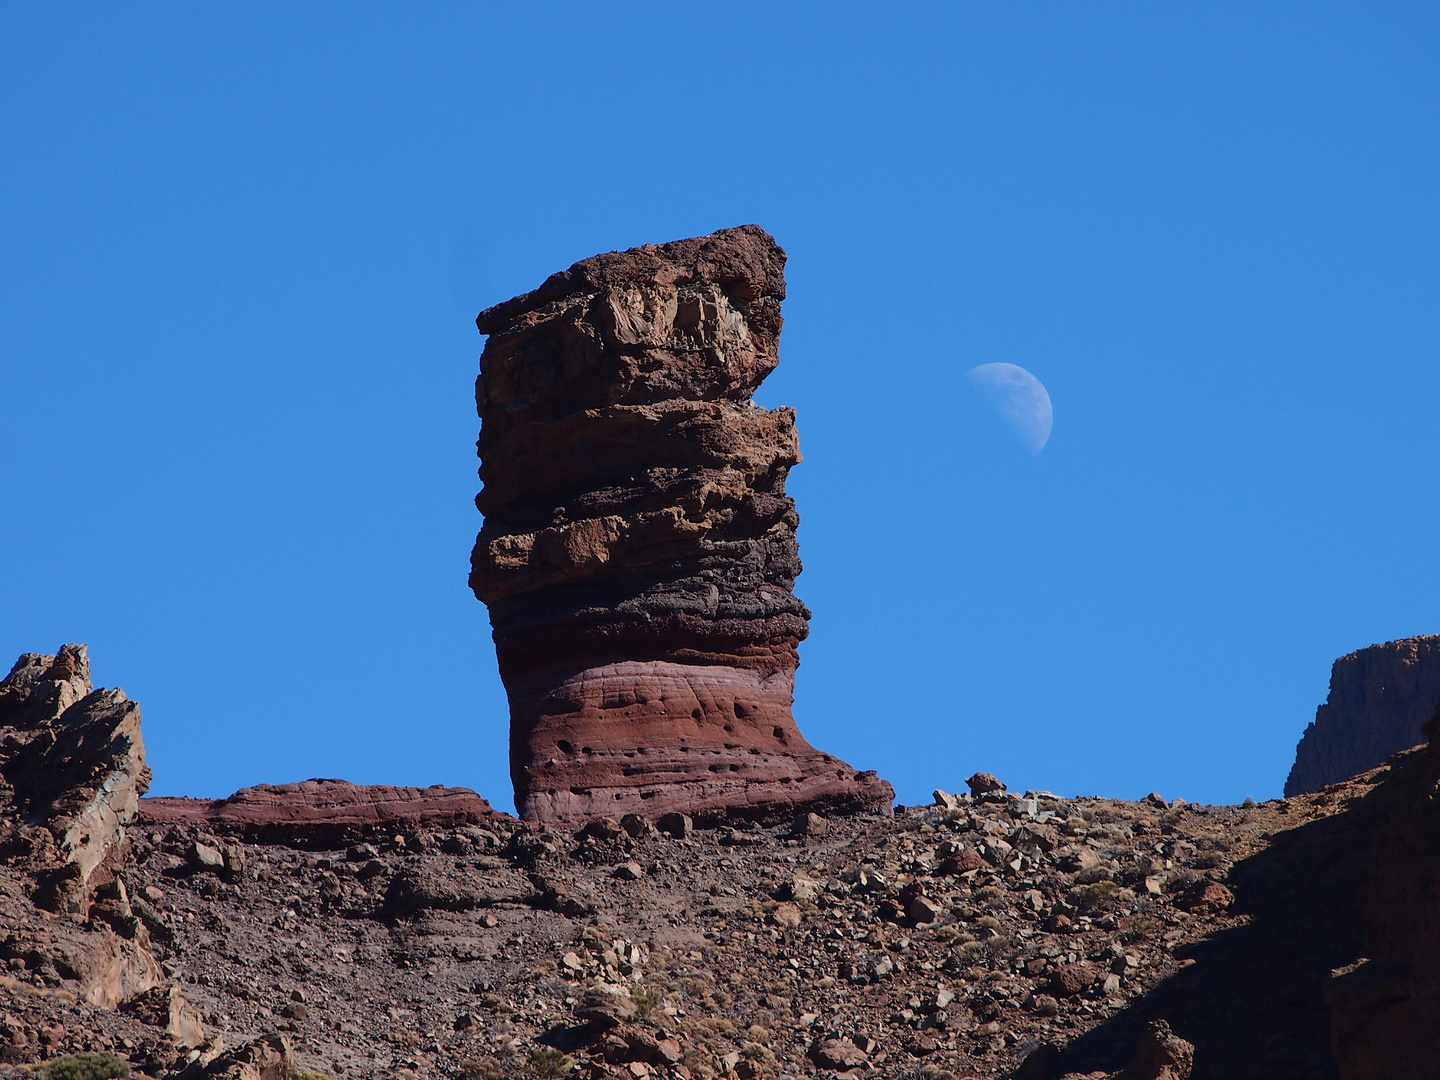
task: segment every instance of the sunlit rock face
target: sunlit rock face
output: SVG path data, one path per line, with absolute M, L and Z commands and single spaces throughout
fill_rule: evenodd
M 857 810 L 889 807 L 890 785 L 808 745 L 791 715 L 793 680 L 810 613 L 791 591 L 799 569 L 794 502 L 784 492 L 789 469 L 800 460 L 794 410 L 756 407 L 751 394 L 777 364 L 785 254 L 765 231 L 749 225 L 702 237 L 596 256 L 550 277 L 540 288 L 482 312 L 476 324 L 488 336 L 477 384 L 484 525 L 473 551 L 470 585 L 488 607 L 511 710 L 511 767 L 519 812 L 530 820 L 569 821 L 605 814 L 682 810 L 705 817 L 776 818 L 802 808 Z
M 1288 796 L 1315 792 L 1380 765 L 1392 755 L 1426 741 L 1422 730 L 1440 700 L 1440 635 L 1412 637 L 1370 646 L 1337 659 L 1332 668 L 1329 696 L 1302 737 L 1283 793 Z

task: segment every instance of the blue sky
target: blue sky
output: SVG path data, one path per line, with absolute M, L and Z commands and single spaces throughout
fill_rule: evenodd
M 223 795 L 245 784 L 336 775 L 363 782 L 466 784 L 509 808 L 505 710 L 484 610 L 464 585 L 474 536 L 476 312 L 593 253 L 759 222 L 790 252 L 781 365 L 757 400 L 797 406 L 805 462 L 792 473 L 805 569 L 796 590 L 815 612 L 798 679 L 796 715 L 810 740 L 890 779 L 908 803 L 984 768 L 1019 788 L 1216 802 L 1277 795 L 1336 656 L 1376 641 L 1440 630 L 1436 453 L 1440 394 L 1440 15 L 1428 4 L 458 5 L 4 5 L 0 14 L 0 657 L 88 641 L 97 678 L 140 700 L 157 794 Z M 999 361 L 1034 371 L 1054 400 L 1053 436 L 1033 459 L 977 404 L 963 372 Z

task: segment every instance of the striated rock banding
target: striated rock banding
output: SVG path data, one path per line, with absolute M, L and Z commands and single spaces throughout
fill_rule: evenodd
M 682 809 L 703 818 L 775 818 L 805 808 L 851 810 L 887 808 L 894 795 L 888 784 L 808 745 L 791 717 L 794 676 L 810 613 L 791 591 L 799 571 L 796 510 L 783 485 L 800 456 L 793 409 L 760 409 L 750 396 L 777 363 L 785 254 L 763 229 L 747 226 L 703 237 L 593 257 L 551 277 L 538 289 L 482 312 L 476 324 L 488 338 L 477 383 L 484 524 L 472 556 L 471 589 L 487 604 L 511 709 L 511 770 L 521 817 L 542 821 L 577 820 L 597 815 Z
M 1426 741 L 1422 730 L 1440 700 L 1440 635 L 1412 637 L 1373 645 L 1337 659 L 1333 665 L 1327 702 L 1318 708 L 1315 721 L 1308 725 L 1298 745 L 1296 759 L 1283 790 L 1286 796 L 1315 792 L 1380 765 L 1392 755 Z
M 247 787 L 220 801 L 169 796 L 142 799 L 139 812 L 146 823 L 198 825 L 217 835 L 239 838 L 251 843 L 271 843 L 323 849 L 339 847 L 352 842 L 426 829 L 449 829 L 515 820 L 492 809 L 487 800 L 470 789 L 435 786 L 420 788 L 385 785 L 357 785 L 343 780 L 314 779 L 296 783 Z

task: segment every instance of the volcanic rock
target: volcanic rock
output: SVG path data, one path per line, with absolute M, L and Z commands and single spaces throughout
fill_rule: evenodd
M 1342 657 L 1333 663 L 1328 700 L 1317 709 L 1315 722 L 1308 725 L 1298 745 L 1296 759 L 1283 790 L 1286 796 L 1315 792 L 1380 765 L 1393 754 L 1425 742 L 1422 729 L 1440 700 L 1440 635 L 1413 637 L 1370 646 Z
M 282 843 L 321 848 L 342 847 L 360 840 L 384 838 L 421 829 L 449 829 L 490 824 L 508 817 L 493 810 L 488 801 L 469 789 L 436 785 L 426 788 L 355 784 L 336 779 L 314 779 L 296 783 L 247 787 L 220 801 L 177 797 L 158 797 L 143 799 L 139 809 L 145 821 L 156 824 L 193 824 L 216 834 L 241 838 L 253 843 Z
M 1390 781 L 1369 864 L 1371 870 L 1359 900 L 1366 930 L 1362 957 L 1333 973 L 1324 990 L 1331 1009 L 1333 1049 L 1341 1080 L 1407 1080 L 1440 1076 L 1440 808 L 1434 794 L 1440 787 L 1440 711 L 1424 729 L 1430 744 L 1399 762 Z
M 40 875 L 46 882 L 47 906 L 73 911 L 85 910 L 93 880 L 104 863 L 114 863 L 141 796 L 151 783 L 140 735 L 140 710 L 121 690 L 92 690 L 86 646 L 65 644 L 55 655 L 23 654 L 0 686 L 0 770 L 6 783 L 0 795 L 13 837 L 6 843 L 34 850 L 38 859 L 52 863 L 51 872 Z
M 704 237 L 595 256 L 549 278 L 540 288 L 482 312 L 476 325 L 488 338 L 476 387 L 483 489 L 475 502 L 486 518 L 472 554 L 471 589 L 487 604 L 511 713 L 511 770 L 521 817 L 538 821 L 578 821 L 628 812 L 682 810 L 703 819 L 789 819 L 798 810 L 881 810 L 894 798 L 889 784 L 807 744 L 790 714 L 794 676 L 810 613 L 790 590 L 799 571 L 796 507 L 784 491 L 788 472 L 800 459 L 793 409 L 760 409 L 750 398 L 777 363 L 785 254 L 764 230 L 746 225 Z

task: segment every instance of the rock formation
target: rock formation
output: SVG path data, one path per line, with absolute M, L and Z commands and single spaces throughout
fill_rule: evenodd
M 43 957 L 50 970 L 78 981 L 80 994 L 92 1004 L 110 1008 L 161 983 L 162 971 L 149 947 L 148 932 L 137 918 L 121 875 L 129 827 L 150 779 L 140 735 L 140 709 L 120 690 L 92 690 L 86 646 L 65 644 L 55 655 L 23 654 L 0 686 L 0 858 L 21 873 L 36 906 L 90 920 L 95 929 L 86 931 L 71 918 L 10 935 L 0 945 L 4 958 Z
M 25 849 L 48 865 L 46 894 L 51 906 L 73 911 L 83 910 L 103 867 L 112 866 L 150 780 L 139 729 L 140 710 L 120 689 L 92 691 L 87 651 L 84 645 L 65 645 L 56 655 L 23 654 L 0 686 L 0 771 L 6 783 L 0 791 L 8 830 L 5 846 Z
M 472 556 L 471 587 L 487 605 L 511 712 L 511 765 L 518 809 L 527 820 L 554 821 L 675 809 L 710 817 L 773 818 L 801 808 L 880 809 L 894 797 L 888 784 L 808 745 L 791 718 L 793 679 L 810 612 L 790 591 L 800 567 L 796 541 L 797 513 L 783 486 L 790 468 L 800 460 L 794 410 L 758 408 L 750 396 L 777 363 L 785 254 L 761 228 L 747 226 L 693 239 L 595 256 L 549 278 L 540 288 L 482 312 L 476 325 L 488 338 L 477 383 L 482 490 L 475 500 L 485 519 Z
M 386 785 L 356 785 L 343 780 L 313 779 L 298 783 L 247 787 L 222 800 L 169 797 L 146 798 L 140 805 L 144 821 L 159 825 L 183 823 L 202 827 L 216 835 L 240 838 L 252 843 L 279 843 L 320 848 L 342 847 L 357 841 L 392 837 L 398 832 L 412 832 L 417 829 L 445 829 L 486 824 L 503 817 L 485 799 L 469 789 L 436 786 L 421 788 Z
M 1332 670 L 1329 695 L 1300 740 L 1295 761 L 1284 788 L 1285 796 L 1315 792 L 1375 767 L 1395 753 L 1424 742 L 1423 727 L 1440 700 L 1440 636 L 1418 636 L 1370 646 L 1335 660 Z
M 1440 801 L 1440 709 L 1424 730 L 1429 745 L 1397 760 L 1385 785 L 1371 798 L 1379 802 L 1372 811 L 1379 819 L 1368 861 L 1369 875 L 1359 899 L 1364 925 L 1363 957 L 1334 973 L 1324 989 L 1332 1014 L 1332 1044 L 1341 1080 L 1420 1080 L 1440 1076 Z

